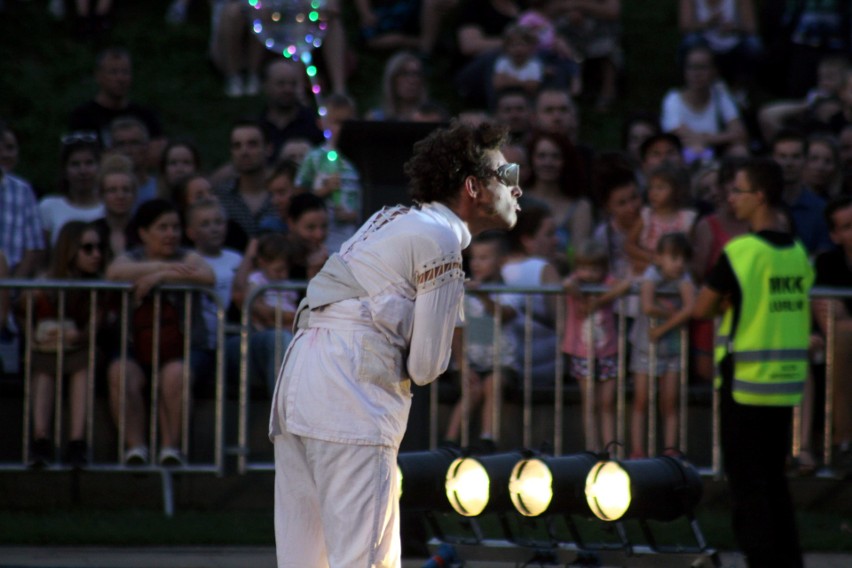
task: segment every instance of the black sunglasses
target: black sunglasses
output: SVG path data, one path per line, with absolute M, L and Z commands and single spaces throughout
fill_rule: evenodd
M 99 243 L 85 243 L 80 245 L 79 249 L 87 254 L 91 254 L 97 250 L 98 252 L 102 252 L 102 245 Z

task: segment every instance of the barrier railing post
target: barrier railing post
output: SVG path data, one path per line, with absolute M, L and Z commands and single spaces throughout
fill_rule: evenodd
M 678 449 L 686 455 L 688 452 L 688 418 L 687 414 L 688 404 L 689 363 L 688 354 L 689 349 L 688 330 L 688 324 L 684 324 L 680 330 L 680 374 L 678 384 L 679 388 L 678 395 Z
M 561 455 L 564 450 L 564 398 L 565 394 L 564 373 L 563 357 L 562 352 L 562 343 L 560 338 L 564 337 L 565 317 L 565 296 L 563 292 L 556 295 L 556 332 L 557 336 L 555 344 L 555 384 L 556 394 L 554 404 L 554 455 Z

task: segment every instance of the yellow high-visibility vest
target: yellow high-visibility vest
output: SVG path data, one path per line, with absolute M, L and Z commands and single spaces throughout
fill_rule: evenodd
M 805 250 L 800 241 L 789 247 L 776 247 L 758 236 L 749 234 L 732 239 L 724 248 L 742 292 L 742 297 L 736 329 L 732 330 L 733 309 L 729 308 L 725 314 L 717 335 L 714 353 L 717 364 L 728 354 L 732 355 L 733 369 L 732 395 L 736 402 L 749 405 L 792 406 L 800 404 L 808 365 L 808 348 L 811 324 L 809 294 L 815 276 Z M 717 389 L 722 380 L 716 377 Z

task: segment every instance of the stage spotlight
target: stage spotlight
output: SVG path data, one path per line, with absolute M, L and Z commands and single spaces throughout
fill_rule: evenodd
M 441 448 L 430 451 L 399 453 L 397 461 L 397 477 L 400 499 L 400 508 L 407 510 L 450 510 L 449 504 L 446 500 L 444 492 L 444 486 L 446 475 L 451 463 L 461 454 L 457 450 Z
M 511 473 L 509 484 L 509 490 L 511 501 L 518 512 L 527 517 L 535 517 L 548 513 L 591 514 L 584 493 L 585 481 L 591 469 L 599 459 L 596 454 L 589 452 L 556 457 L 548 456 L 531 457 L 517 462 Z
M 512 508 L 508 492 L 509 479 L 513 468 L 524 456 L 518 452 L 493 455 L 461 457 L 452 462 L 446 476 L 446 492 L 447 498 L 455 511 L 462 516 L 471 517 L 478 516 L 485 512 L 503 512 Z
M 666 456 L 656 458 L 622 461 L 603 460 L 594 465 L 587 477 L 585 488 L 588 505 L 597 518 L 606 521 L 614 521 L 627 518 L 647 520 L 670 521 L 691 513 L 701 499 L 703 488 L 700 476 L 692 466 L 682 460 Z

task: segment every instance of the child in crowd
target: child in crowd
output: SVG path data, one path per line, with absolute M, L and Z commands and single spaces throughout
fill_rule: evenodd
M 590 240 L 584 242 L 575 252 L 573 273 L 562 282 L 567 292 L 566 305 L 567 311 L 562 349 L 569 357 L 569 373 L 581 386 L 586 449 L 598 451 L 604 450 L 608 444 L 616 440 L 615 423 L 615 412 L 616 378 L 618 370 L 616 318 L 611 302 L 630 291 L 630 280 L 617 280 L 611 275 L 606 245 L 599 241 Z M 603 294 L 585 294 L 580 290 L 582 285 L 604 285 L 611 288 Z M 590 369 L 590 356 L 594 361 L 594 369 Z M 591 384 L 593 379 L 598 380 L 596 385 Z
M 666 454 L 677 453 L 678 439 L 678 394 L 682 346 L 680 330 L 689 321 L 695 299 L 695 288 L 687 270 L 692 252 L 690 242 L 684 233 L 666 233 L 658 239 L 654 264 L 649 267 L 644 274 L 641 286 L 641 314 L 636 319 L 630 333 L 630 341 L 632 348 L 630 368 L 634 378 L 634 398 L 631 419 L 631 458 L 646 457 L 646 436 L 648 416 L 649 374 L 659 378 L 660 412 L 663 424 L 663 441 Z M 650 344 L 655 344 L 656 368 L 650 369 Z
M 290 330 L 295 316 L 298 300 L 297 290 L 269 289 L 251 303 L 251 321 L 254 332 L 251 339 L 250 354 L 256 372 L 264 373 L 271 394 L 274 389 L 277 365 L 292 337 Z M 248 294 L 261 286 L 286 283 L 290 277 L 290 269 L 297 250 L 291 239 L 277 233 L 268 233 L 258 239 L 255 259 L 258 269 L 248 274 Z M 279 346 L 275 340 L 279 333 L 283 343 Z M 280 326 L 276 326 L 276 317 L 280 317 Z
M 516 347 L 513 335 L 507 332 L 501 333 L 496 362 L 494 348 L 494 317 L 499 309 L 503 324 L 512 320 L 519 312 L 524 298 L 514 294 L 488 294 L 476 291 L 482 284 L 502 284 L 501 267 L 506 256 L 508 247 L 504 233 L 487 231 L 475 238 L 470 246 L 469 261 L 471 276 L 464 299 L 466 351 L 468 373 L 467 377 L 469 393 L 468 408 L 472 410 L 479 407 L 481 423 L 479 449 L 485 452 L 493 451 L 495 447 L 492 419 L 495 401 L 494 374 L 495 364 L 500 366 L 503 383 L 513 378 L 512 369 L 516 354 Z M 445 435 L 446 441 L 454 443 L 459 442 L 465 402 L 462 397 L 453 408 Z M 453 353 L 462 354 L 461 337 L 458 333 Z
M 514 24 L 507 27 L 503 33 L 503 46 L 502 53 L 495 62 L 492 78 L 493 92 L 498 92 L 505 88 L 520 87 L 530 96 L 534 95 L 542 84 L 544 73 L 543 65 L 536 55 L 538 40 L 535 30 L 530 27 Z
M 261 230 L 287 234 L 289 229 L 286 221 L 289 215 L 290 203 L 294 195 L 302 191 L 294 185 L 299 165 L 291 160 L 279 160 L 268 175 L 266 179 L 266 187 L 275 212 L 264 217 L 260 222 Z
M 580 67 L 575 57 L 575 50 L 557 31 L 555 23 L 563 8 L 563 0 L 532 0 L 528 3 L 528 8 L 521 13 L 516 20 L 518 24 L 533 31 L 537 38 L 537 53 L 544 66 L 544 75 L 543 80 L 549 84 L 558 87 L 570 87 L 572 96 L 578 96 L 582 89 Z
M 609 262 L 609 270 L 616 278 L 627 278 L 630 274 L 630 260 L 625 251 L 625 243 L 628 236 L 640 220 L 640 214 L 642 203 L 635 174 L 629 164 L 621 159 L 605 155 L 600 157 L 594 168 L 594 184 L 605 214 L 605 219 L 593 231 L 593 239 L 606 245 Z
M 356 118 L 356 109 L 354 101 L 346 95 L 334 94 L 325 100 L 326 114 L 322 118 L 323 127 L 326 132 L 327 140 L 325 144 L 310 151 L 300 166 L 296 180 L 296 186 L 306 191 L 312 191 L 325 200 L 329 210 L 329 227 L 326 245 L 330 252 L 338 252 L 341 244 L 352 236 L 358 228 L 361 206 L 361 186 L 359 174 L 352 163 L 338 152 L 337 146 L 344 121 Z
M 237 270 L 242 260 L 242 254 L 224 247 L 227 230 L 227 223 L 224 209 L 216 197 L 207 197 L 190 204 L 186 213 L 186 235 L 194 245 L 194 250 L 210 265 L 215 275 L 214 290 L 220 306 L 227 312 L 232 300 L 233 281 Z M 209 296 L 203 295 L 201 300 L 204 319 L 208 335 L 207 348 L 203 361 L 193 361 L 193 375 L 199 379 L 213 376 L 213 365 L 219 326 L 216 303 Z
M 256 260 L 258 268 L 248 276 L 249 292 L 259 287 L 275 283 L 284 283 L 289 279 L 291 259 L 295 253 L 294 247 L 290 241 L 282 235 L 273 233 L 261 236 L 258 241 Z M 298 295 L 295 290 L 268 290 L 263 293 L 262 302 L 256 302 L 252 307 L 252 324 L 256 330 L 267 330 L 275 325 L 275 309 L 281 309 L 283 326 L 290 327 L 297 307 Z
M 695 211 L 686 207 L 688 201 L 690 180 L 686 171 L 682 168 L 667 164 L 663 164 L 649 173 L 647 197 L 648 205 L 642 208 L 639 222 L 634 225 L 625 242 L 625 251 L 631 260 L 634 274 L 641 275 L 654 260 L 658 242 L 662 235 L 675 232 L 689 234 L 696 217 Z

